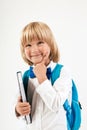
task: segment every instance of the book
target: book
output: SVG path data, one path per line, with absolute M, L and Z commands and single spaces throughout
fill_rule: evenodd
M 20 95 L 22 98 L 22 100 L 23 102 L 27 102 L 27 100 L 24 88 L 22 77 L 22 72 L 20 71 L 17 72 L 17 77 L 19 89 Z M 32 121 L 31 114 L 27 114 L 29 115 L 25 115 L 25 119 L 27 124 L 32 123 Z

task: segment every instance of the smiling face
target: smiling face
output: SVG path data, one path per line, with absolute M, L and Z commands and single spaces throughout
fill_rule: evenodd
M 42 62 L 45 55 L 47 55 L 46 60 L 46 66 L 49 63 L 50 59 L 54 62 L 58 62 L 59 60 L 59 51 L 54 37 L 50 28 L 45 23 L 39 22 L 31 22 L 31 23 L 25 26 L 22 31 L 21 38 L 21 42 L 20 46 L 22 57 L 27 64 L 28 62 L 28 65 L 38 64 L 38 63 Z
M 48 65 L 50 61 L 50 48 L 46 42 L 38 40 L 33 40 L 32 42 L 25 45 L 24 49 L 26 58 L 35 65 L 42 62 L 45 56 L 47 57 L 45 63 L 45 65 Z

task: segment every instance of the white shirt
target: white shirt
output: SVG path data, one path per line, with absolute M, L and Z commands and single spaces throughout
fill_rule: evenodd
M 44 83 L 39 84 L 37 78 L 32 78 L 34 79 L 29 78 L 28 89 L 27 93 L 30 99 L 32 99 L 32 123 L 27 126 L 28 128 L 28 130 L 67 130 L 67 123 L 66 116 L 66 112 L 63 107 L 63 105 L 66 99 L 68 98 L 70 102 L 71 98 L 71 92 L 72 82 L 71 77 L 69 73 L 65 68 L 63 65 L 63 68 L 61 70 L 60 76 L 55 82 L 53 86 L 52 86 L 50 81 L 48 79 L 43 82 Z M 56 63 L 51 62 L 49 65 L 51 67 L 52 71 L 56 65 Z

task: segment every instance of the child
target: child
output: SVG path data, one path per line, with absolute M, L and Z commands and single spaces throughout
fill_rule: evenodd
M 60 77 L 55 81 L 53 85 L 51 83 L 50 77 L 48 80 L 47 73 L 47 68 L 51 67 L 51 72 L 53 71 L 59 61 L 60 55 L 59 56 L 59 51 L 54 37 L 51 30 L 48 26 L 48 25 L 42 22 L 31 22 L 31 23 L 24 27 L 23 32 L 22 30 L 21 45 L 21 53 L 24 60 L 29 66 L 33 66 L 33 71 L 35 76 L 34 78 L 30 78 L 29 76 L 29 81 L 27 91 L 27 99 L 31 98 L 32 103 L 28 102 L 23 102 L 21 101 L 21 97 L 18 97 L 18 99 L 17 103 L 15 107 L 17 117 L 18 116 L 23 116 L 31 113 L 32 117 L 32 123 L 28 125 L 32 126 L 31 127 L 30 130 L 67 130 L 67 125 L 66 112 L 63 107 L 63 105 L 66 99 L 70 99 L 68 100 L 71 101 L 72 86 L 72 82 L 70 74 L 67 71 L 64 66 L 62 68 L 60 73 Z

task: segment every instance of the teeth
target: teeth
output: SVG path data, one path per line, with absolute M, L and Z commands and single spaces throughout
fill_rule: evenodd
M 37 58 L 41 57 L 42 59 L 42 56 L 40 55 L 36 56 L 32 56 L 31 58 Z
M 33 55 L 35 56 L 31 56 L 34 57 L 41 57 L 43 55 Z
M 41 54 L 36 54 L 38 55 L 32 55 L 32 57 L 41 56 Z

